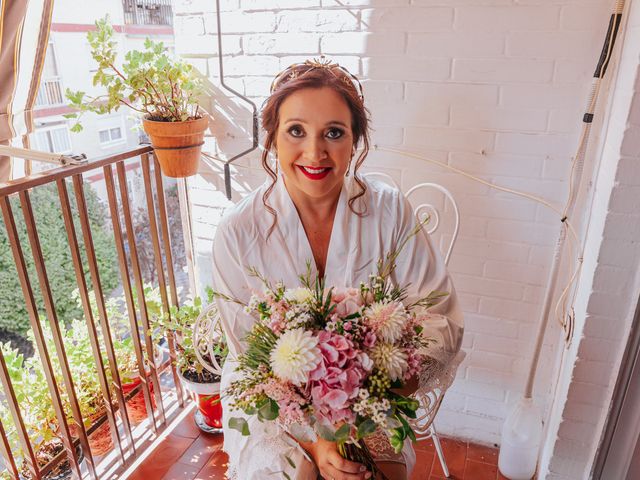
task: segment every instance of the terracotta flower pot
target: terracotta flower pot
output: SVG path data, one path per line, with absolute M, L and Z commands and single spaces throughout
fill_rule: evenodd
M 198 409 L 195 415 L 196 424 L 203 430 L 210 433 L 222 430 L 222 405 L 220 399 L 220 382 L 210 383 L 196 383 L 185 378 L 180 371 L 180 379 L 183 386 L 190 394 L 194 401 L 198 402 Z
M 100 456 L 105 454 L 114 448 L 113 440 L 111 434 L 111 429 L 108 420 L 104 419 L 103 423 L 94 431 L 89 436 L 89 445 L 93 456 Z
M 198 119 L 181 122 L 166 122 L 143 119 L 143 128 L 149 137 L 163 173 L 167 176 L 177 178 L 186 177 L 197 174 L 202 146 L 204 142 L 204 133 L 208 125 L 208 115 Z
M 142 387 L 140 387 L 139 391 L 130 398 L 127 402 L 127 415 L 131 423 L 135 425 L 141 423 L 148 415 Z M 140 377 L 136 377 L 125 383 L 122 383 L 122 389 L 125 397 L 141 384 L 141 380 Z M 156 409 L 156 402 L 154 393 L 153 382 L 148 382 L 151 399 L 152 408 Z

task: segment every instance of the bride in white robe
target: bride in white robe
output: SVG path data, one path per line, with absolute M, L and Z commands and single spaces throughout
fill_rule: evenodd
M 260 281 L 248 274 L 247 267 L 254 267 L 269 279 L 281 280 L 289 287 L 299 286 L 298 275 L 305 272 L 307 262 L 313 258 L 306 234 L 282 178 L 279 178 L 268 203 L 278 212 L 277 224 L 268 241 L 266 240 L 273 218 L 265 209 L 262 200 L 266 184 L 238 203 L 224 218 L 218 228 L 214 245 L 214 289 L 247 303 L 253 291 L 261 291 Z M 402 193 L 381 182 L 367 181 L 367 192 L 358 204 L 366 204 L 368 215 L 361 217 L 349 210 L 347 199 L 351 197 L 355 181 L 346 179 L 336 211 L 325 270 L 325 284 L 340 287 L 357 286 L 375 272 L 377 260 L 394 249 L 416 227 L 416 219 L 410 206 Z M 409 241 L 397 259 L 394 281 L 397 285 L 409 285 L 410 298 L 419 298 L 434 290 L 450 292 L 443 302 L 432 310 L 434 323 L 428 325 L 425 335 L 438 341 L 430 347 L 438 358 L 453 357 L 460 347 L 463 332 L 462 317 L 454 289 L 440 254 L 435 249 L 424 230 Z M 229 417 L 240 416 L 240 411 L 229 411 L 229 397 L 223 399 L 224 449 L 228 454 L 230 466 L 240 480 L 275 478 L 268 475 L 284 471 L 293 479 L 316 479 L 315 468 L 297 443 L 281 432 L 274 422 L 261 423 L 249 417 L 251 436 L 244 436 L 227 426 Z M 242 340 L 255 321 L 240 305 L 218 300 L 219 313 L 228 339 L 232 359 L 244 350 Z M 223 392 L 235 377 L 236 363 L 228 360 L 224 365 L 221 388 Z M 409 441 L 405 453 L 409 471 L 414 457 Z M 293 472 L 284 455 L 292 459 L 298 468 Z
M 355 163 L 354 174 L 350 174 L 355 147 L 362 136 L 354 108 L 364 111 L 362 102 L 349 110 L 336 91 L 346 99 L 345 82 L 324 88 L 340 68 L 314 67 L 290 78 L 298 82 L 309 70 L 324 83 L 290 90 L 275 112 L 263 112 L 263 125 L 269 135 L 265 144 L 267 152 L 275 143 L 281 173 L 274 172 L 262 161 L 275 180 L 272 192 L 268 181 L 228 211 L 217 229 L 213 250 L 213 290 L 247 303 L 253 292 L 263 290 L 259 280 L 249 275 L 248 268 L 253 267 L 271 281 L 282 280 L 288 288 L 299 286 L 299 275 L 305 273 L 307 263 L 324 278 L 326 286 L 355 287 L 376 271 L 377 261 L 396 248 L 414 230 L 417 221 L 409 204 L 401 192 L 381 182 L 354 178 L 367 150 Z M 283 479 L 314 480 L 320 474 L 329 479 L 364 479 L 366 474 L 335 467 L 325 458 L 335 459 L 335 450 L 313 449 L 314 462 L 309 454 L 274 422 L 261 422 L 230 408 L 231 399 L 223 393 L 238 376 L 236 359 L 246 348 L 243 339 L 255 321 L 239 304 L 218 300 L 218 309 L 229 346 L 229 356 L 224 365 L 221 385 L 223 400 L 224 449 L 229 456 L 229 478 L 241 480 Z M 421 298 L 435 290 L 450 292 L 432 311 L 432 316 L 423 333 L 431 339 L 428 354 L 444 365 L 455 357 L 461 346 L 463 322 L 456 294 L 442 259 L 424 229 L 408 241 L 397 258 L 392 280 L 399 286 L 408 286 L 409 301 Z M 247 418 L 251 435 L 245 436 L 228 426 L 229 418 L 240 416 Z M 400 458 L 408 477 L 415 462 L 415 454 L 408 440 Z M 324 205 L 329 205 L 326 221 L 317 220 Z M 364 194 L 350 203 L 365 185 Z M 264 115 L 271 115 L 271 125 Z

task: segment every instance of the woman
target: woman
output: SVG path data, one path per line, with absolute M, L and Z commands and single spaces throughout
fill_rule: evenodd
M 339 287 L 356 286 L 374 272 L 378 260 L 393 249 L 415 228 L 416 220 L 408 203 L 400 192 L 382 183 L 367 181 L 357 174 L 369 150 L 368 118 L 359 81 L 345 69 L 335 64 L 317 60 L 293 65 L 277 76 L 262 111 L 262 124 L 266 134 L 262 163 L 271 179 L 231 209 L 218 227 L 213 252 L 215 290 L 246 302 L 253 291 L 262 289 L 259 281 L 248 274 L 247 267 L 256 267 L 266 278 L 283 281 L 289 287 L 299 286 L 298 274 L 304 273 L 309 260 L 328 285 Z M 229 454 L 229 475 L 242 480 L 284 478 L 279 472 L 284 472 L 292 479 L 314 479 L 319 475 L 328 480 L 358 480 L 372 477 L 362 465 L 341 458 L 334 443 L 320 439 L 312 443 L 299 443 L 272 422 L 261 423 L 248 417 L 251 435 L 246 437 L 227 427 L 228 417 L 238 417 L 242 412 L 229 410 L 230 398 L 224 398 L 225 451 Z M 409 241 L 396 261 L 395 283 L 409 286 L 410 297 L 419 298 L 434 290 L 451 292 L 436 309 L 426 334 L 435 339 L 433 356 L 445 362 L 459 350 L 462 336 L 462 318 L 454 290 L 440 255 L 434 249 L 426 233 L 422 231 Z M 239 305 L 218 301 L 219 310 L 230 348 L 230 359 L 225 363 L 222 381 L 222 391 L 238 376 L 234 358 L 244 350 L 243 339 L 255 321 Z M 378 464 L 390 479 L 406 479 L 416 458 L 409 444 L 401 454 L 394 454 L 385 438 L 370 445 Z M 275 153 L 275 166 L 270 165 L 269 153 Z M 363 149 L 355 160 L 355 152 L 361 144 Z

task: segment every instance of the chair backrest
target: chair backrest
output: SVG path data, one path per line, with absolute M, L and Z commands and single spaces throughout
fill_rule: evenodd
M 216 304 L 217 303 L 213 302 L 205 307 L 194 324 L 193 339 L 193 344 L 197 359 L 206 369 L 215 374 L 221 376 L 222 374 L 222 367 L 218 362 L 214 353 L 215 346 L 218 345 L 223 337 L 223 329 L 220 320 Z M 203 356 L 207 354 L 211 362 L 207 361 Z
M 446 201 L 451 205 L 452 209 L 454 223 L 453 228 L 453 232 L 444 252 L 443 252 L 445 264 L 448 264 L 454 246 L 459 232 L 460 220 L 460 216 L 458 206 L 451 192 L 440 184 L 430 182 L 426 182 L 415 185 L 403 193 L 410 201 L 414 198 L 419 198 L 426 195 L 430 192 L 436 191 L 443 195 Z M 427 201 L 414 205 L 414 213 L 418 219 L 423 220 L 428 216 L 432 218 L 427 226 L 427 232 L 431 235 L 435 233 L 441 225 L 441 220 L 444 212 L 432 203 Z M 379 178 L 397 188 L 402 190 L 395 180 L 389 175 L 381 172 L 366 172 L 362 176 L 366 178 Z

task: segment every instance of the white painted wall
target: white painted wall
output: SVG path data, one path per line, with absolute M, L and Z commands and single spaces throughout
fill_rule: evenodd
M 366 103 L 373 114 L 373 143 L 409 150 L 459 167 L 506 186 L 525 189 L 559 204 L 565 201 L 567 170 L 578 139 L 582 108 L 605 33 L 611 4 L 609 0 L 318 0 L 223 0 L 222 26 L 225 79 L 230 86 L 262 103 L 274 75 L 291 63 L 324 53 L 363 79 Z M 368 158 L 367 169 L 388 172 L 406 189 L 422 181 L 437 181 L 450 188 L 460 203 L 463 229 L 450 266 L 467 317 L 464 345 L 468 355 L 437 419 L 439 431 L 485 443 L 498 443 L 502 420 L 523 389 L 545 280 L 557 231 L 557 218 L 542 207 L 480 185 L 425 162 L 373 151 Z M 175 0 L 176 51 L 187 57 L 213 81 L 211 110 L 216 120 L 215 140 L 211 138 L 207 147 L 225 159 L 248 147 L 249 110 L 243 102 L 230 100 L 219 85 L 214 2 L 199 0 Z M 200 176 L 189 180 L 200 283 L 209 282 L 211 241 L 225 204 L 218 164 L 204 165 Z M 560 331 L 552 322 L 542 357 L 534 396 L 543 409 L 548 412 L 554 391 Z M 264 179 L 254 153 L 238 161 L 234 201 Z

